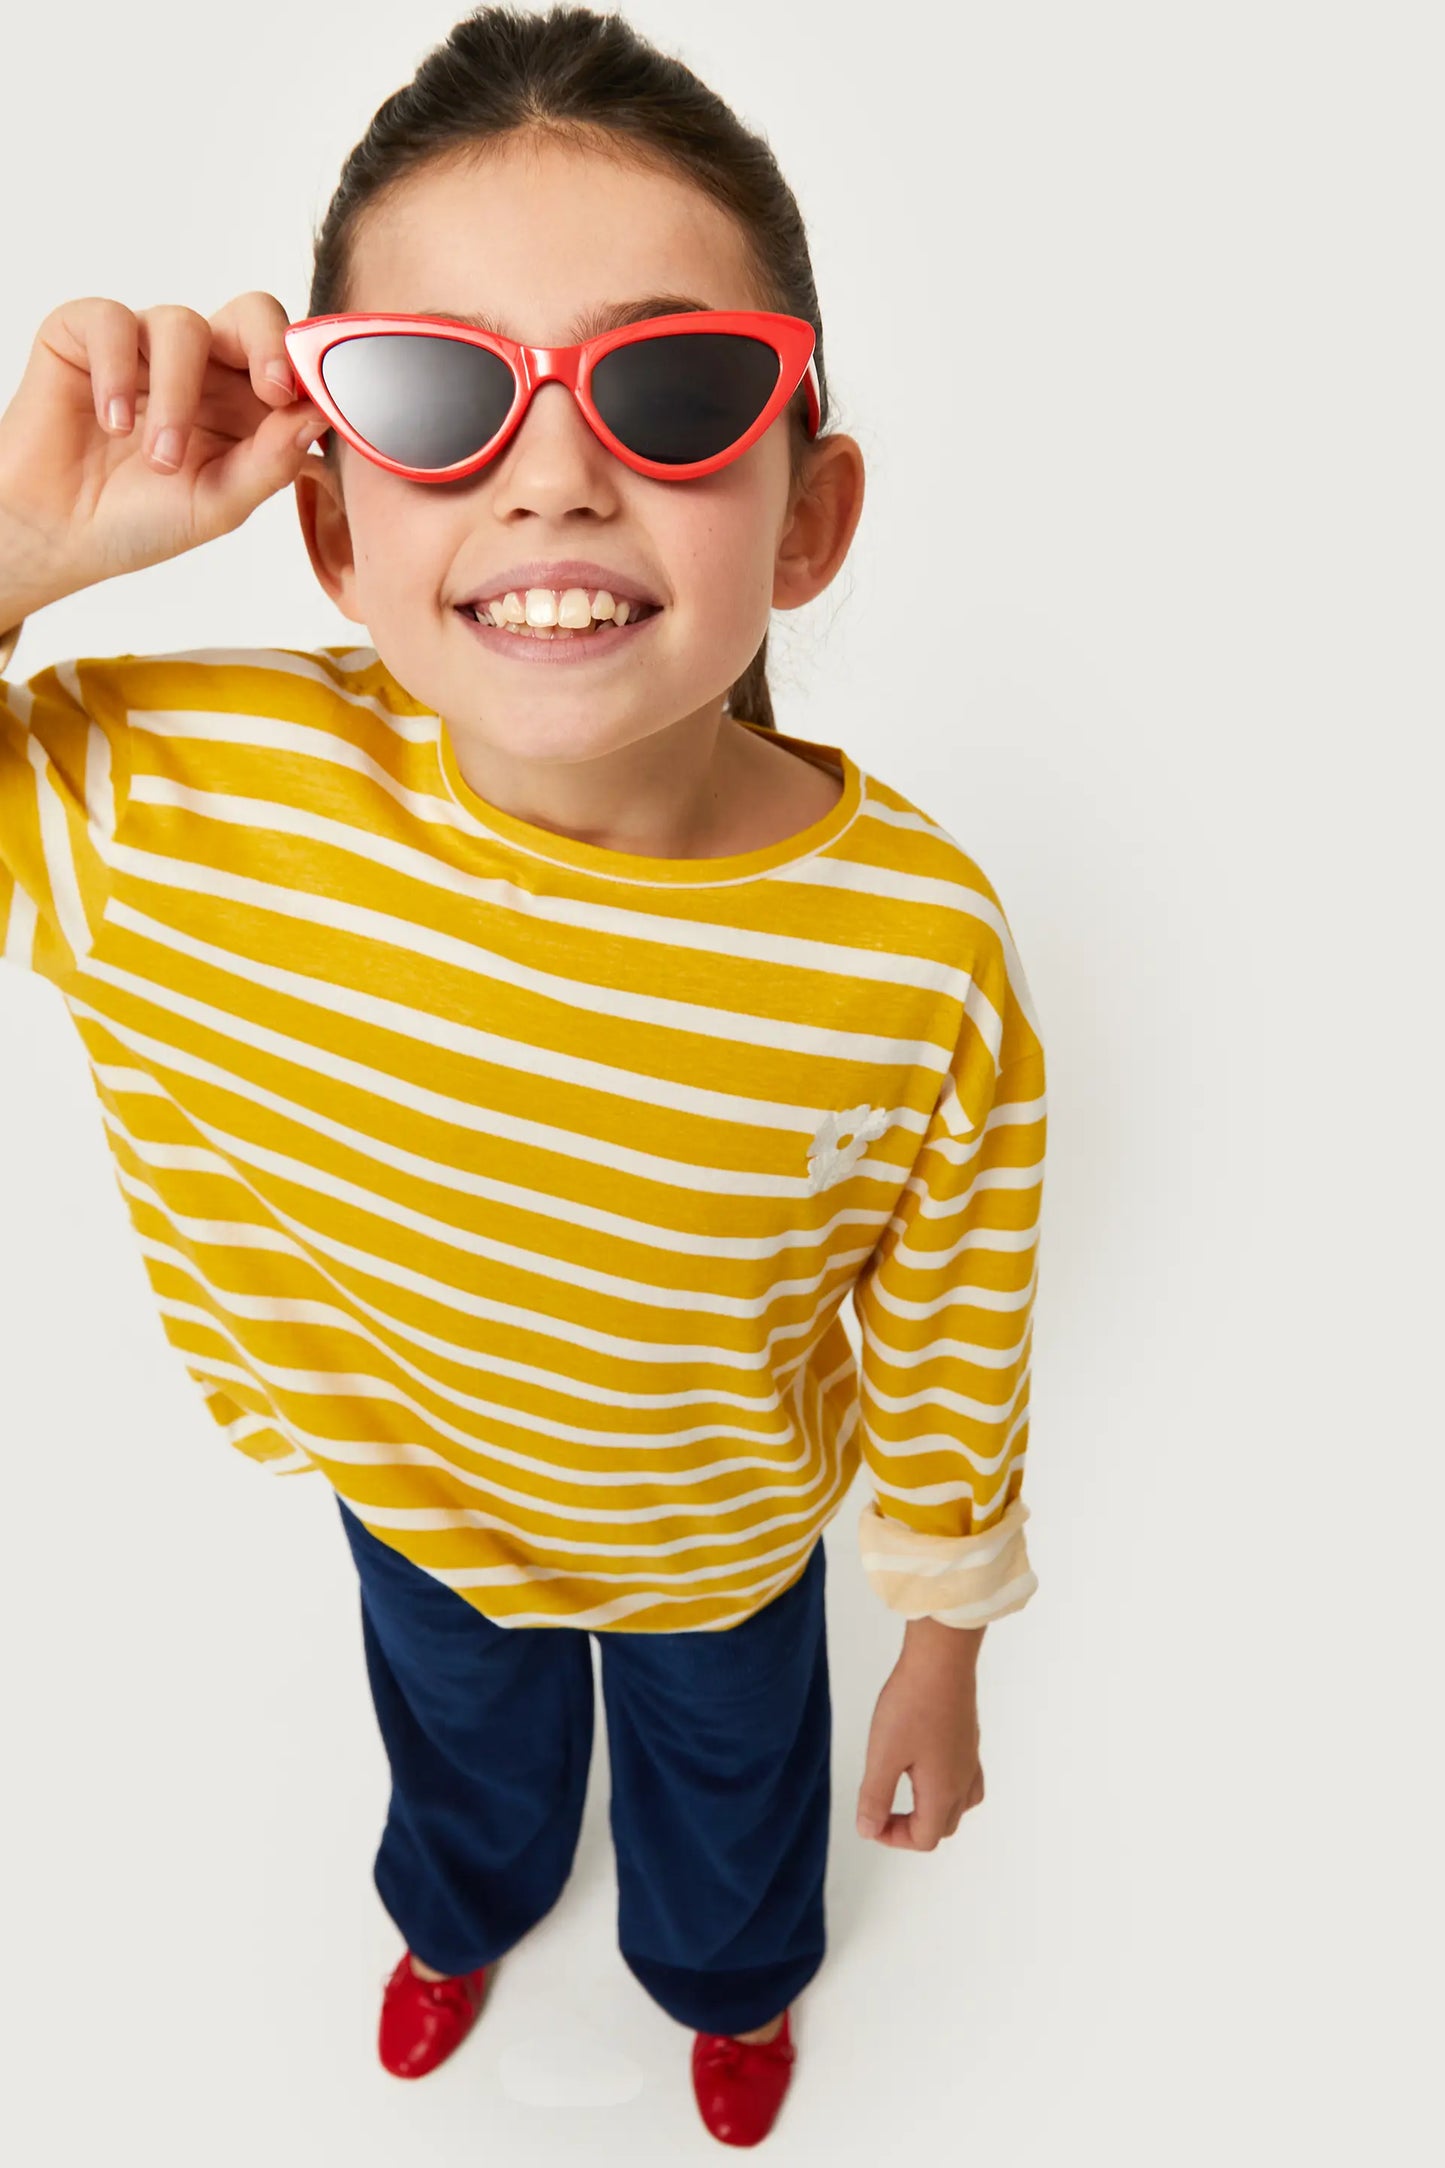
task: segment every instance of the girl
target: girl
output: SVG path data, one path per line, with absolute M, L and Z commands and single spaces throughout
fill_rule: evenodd
M 44 320 L 0 436 L 0 669 L 32 610 L 230 531 L 288 484 L 317 580 L 368 644 L 76 659 L 0 687 L 0 942 L 8 959 L 57 983 L 86 1046 L 117 1172 L 167 1331 L 226 1440 L 274 1473 L 318 1470 L 333 1487 L 359 1577 L 364 1655 L 394 1784 L 375 1882 L 406 1944 L 383 1993 L 379 2054 L 401 2076 L 433 2070 L 471 2029 L 496 1963 L 558 1900 L 578 1838 L 594 1724 L 590 1635 L 599 1637 L 623 1959 L 660 2007 L 693 2032 L 692 2079 L 706 2126 L 729 2144 L 759 2140 L 776 2117 L 793 2063 L 789 2007 L 822 1965 L 831 1760 L 822 1534 L 866 1460 L 861 1566 L 905 1632 L 871 1730 L 857 1826 L 881 1842 L 930 1851 L 982 1797 L 974 1670 L 984 1626 L 1030 1598 L 1022 1484 L 1047 1100 L 1040 1031 L 1002 906 L 982 870 L 935 820 L 839 748 L 779 733 L 764 672 L 770 610 L 803 606 L 835 578 L 862 511 L 859 446 L 829 427 L 819 310 L 800 213 L 767 147 L 691 74 L 611 14 L 484 9 L 458 24 L 352 151 L 318 237 L 307 319 L 249 292 L 215 314 L 74 300 Z M 861 1329 L 861 1378 L 839 1312 L 850 1294 Z

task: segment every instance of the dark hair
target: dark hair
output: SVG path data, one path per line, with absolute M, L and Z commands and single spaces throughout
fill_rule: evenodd
M 596 150 L 645 167 L 670 166 L 733 216 L 740 230 L 762 306 L 806 319 L 814 329 L 822 432 L 830 419 L 820 314 L 803 219 L 770 148 L 680 61 L 656 49 L 617 14 L 556 5 L 543 15 L 494 5 L 465 16 L 426 56 L 410 81 L 386 99 L 349 155 L 314 244 L 309 316 L 345 311 L 357 236 L 366 208 L 387 199 L 423 167 L 473 158 L 518 132 Z M 729 711 L 771 729 L 776 727 L 766 674 L 767 636 L 728 696 Z M 799 395 L 789 419 L 790 476 L 795 490 L 806 474 L 808 443 Z M 326 438 L 325 457 L 334 458 L 335 432 Z

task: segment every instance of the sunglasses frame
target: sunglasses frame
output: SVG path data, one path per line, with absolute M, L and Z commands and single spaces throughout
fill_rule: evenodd
M 444 318 L 396 313 L 337 313 L 300 320 L 288 327 L 283 339 L 298 382 L 335 431 L 359 454 L 385 470 L 409 480 L 430 483 L 454 481 L 473 474 L 499 454 L 516 431 L 539 385 L 554 380 L 570 388 L 587 422 L 603 445 L 633 470 L 655 480 L 687 480 L 717 472 L 747 451 L 786 407 L 801 386 L 808 396 L 807 435 L 817 437 L 821 413 L 813 327 L 806 320 L 770 311 L 693 311 L 639 320 L 571 346 L 551 349 L 527 345 Z M 419 469 L 385 456 L 358 434 L 327 391 L 321 368 L 329 348 L 351 338 L 394 332 L 399 324 L 415 335 L 443 337 L 484 348 L 508 363 L 515 381 L 512 406 L 496 434 L 474 454 L 447 467 Z M 737 333 L 771 346 L 779 358 L 779 378 L 766 406 L 744 434 L 718 454 L 689 464 L 657 463 L 630 450 L 610 430 L 591 399 L 591 376 L 597 361 L 621 347 L 653 338 L 703 332 Z

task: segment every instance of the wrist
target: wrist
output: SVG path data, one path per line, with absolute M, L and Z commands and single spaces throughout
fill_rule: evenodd
M 971 1669 L 976 1663 L 986 1627 L 959 1628 L 927 1616 L 907 1619 L 905 1627 L 904 1648 L 906 1653 L 942 1657 L 959 1666 Z
M 26 619 L 93 582 L 66 576 L 56 562 L 55 552 L 36 542 L 34 534 L 11 507 L 4 482 L 0 476 L 0 636 L 18 627 Z

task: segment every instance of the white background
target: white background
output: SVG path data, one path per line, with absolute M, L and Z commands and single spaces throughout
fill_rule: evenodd
M 770 2161 L 970 2160 L 988 2168 L 1436 2158 L 1442 2118 L 1424 2063 L 1439 2042 L 1440 936 L 1442 445 L 1440 17 L 1426 5 L 1066 3 L 879 10 L 665 0 L 625 11 L 767 134 L 809 222 L 838 425 L 861 439 L 870 472 L 865 518 L 838 582 L 774 635 L 780 727 L 847 748 L 948 826 L 996 883 L 1026 965 L 1049 1054 L 1050 1130 L 1027 1493 L 1038 1594 L 987 1633 L 979 1673 L 987 1800 L 931 1855 L 882 1850 L 852 1829 L 869 1718 L 902 1636 L 855 1561 L 857 1486 L 827 1534 L 835 1726 L 829 1959 L 794 2013 L 800 2060 Z M 444 2071 L 408 2087 L 375 2063 L 379 1987 L 400 1946 L 369 1881 L 387 1777 L 364 1677 L 354 1571 L 323 1479 L 272 1482 L 223 1444 L 158 1325 L 74 1032 L 51 986 L 0 976 L 0 1625 L 4 1638 L 0 2142 L 32 2168 L 134 2152 L 161 2167 L 716 2159 L 686 2074 L 690 2037 L 650 2003 L 617 1957 L 602 1712 L 583 1844 L 564 1900 L 502 1967 L 480 2027 Z M 234 10 L 84 4 L 11 11 L 3 38 L 1 407 L 50 308 L 86 292 L 210 311 L 255 286 L 305 314 L 312 229 L 368 116 L 453 23 L 452 6 L 299 0 Z M 31 620 L 11 676 L 78 654 L 353 640 L 310 574 L 289 490 L 210 549 L 84 593 Z

